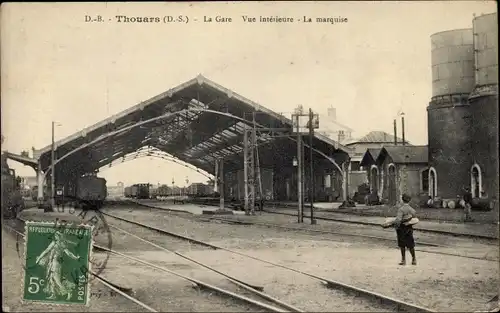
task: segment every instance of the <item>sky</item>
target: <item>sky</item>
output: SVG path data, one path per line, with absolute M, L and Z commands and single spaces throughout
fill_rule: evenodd
M 54 139 L 59 140 L 106 118 L 189 80 L 200 74 L 276 112 L 290 113 L 300 104 L 324 115 L 329 106 L 337 107 L 337 120 L 355 130 L 354 137 L 360 137 L 373 130 L 381 130 L 392 134 L 392 122 L 399 110 L 405 111 L 406 138 L 414 144 L 427 144 L 427 124 L 426 109 L 432 93 L 430 36 L 434 33 L 452 29 L 471 28 L 473 16 L 496 12 L 496 3 L 492 1 L 431 1 L 385 2 L 339 2 L 159 3 L 3 3 L 1 14 L 1 131 L 5 139 L 2 149 L 18 154 L 23 150 L 39 149 L 51 144 L 51 121 L 58 121 Z M 120 181 L 127 185 L 139 182 L 170 183 L 174 177 L 177 185 L 207 181 L 206 177 L 165 160 L 143 158 L 110 167 L 98 173 L 112 185 Z M 254 16 L 310 17 L 347 17 L 345 23 L 243 23 L 242 15 Z M 158 17 L 183 15 L 189 18 L 189 23 L 118 23 L 115 15 Z M 20 176 L 35 176 L 34 170 L 13 161 L 8 162 Z M 204 17 L 232 17 L 232 23 L 203 23 Z M 101 15 L 105 22 L 85 23 L 85 15 L 94 17 Z

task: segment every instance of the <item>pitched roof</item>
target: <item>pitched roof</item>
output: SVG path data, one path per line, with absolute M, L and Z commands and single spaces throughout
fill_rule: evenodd
M 377 158 L 377 161 L 381 161 L 382 157 L 383 159 L 387 153 L 391 157 L 394 163 L 428 163 L 428 146 L 406 146 L 400 145 L 398 146 L 384 146 L 382 150 Z
M 92 172 L 109 164 L 115 160 L 124 158 L 133 154 L 142 147 L 151 147 L 161 151 L 163 156 L 168 156 L 192 165 L 210 174 L 214 172 L 213 162 L 217 159 L 229 160 L 236 167 L 242 166 L 241 153 L 243 149 L 242 138 L 245 131 L 245 125 L 251 125 L 249 120 L 244 119 L 248 112 L 259 112 L 256 124 L 259 127 L 283 128 L 282 134 L 288 136 L 279 141 L 284 150 L 288 149 L 290 153 L 282 153 L 289 158 L 294 148 L 287 141 L 295 142 L 293 135 L 292 120 L 238 94 L 200 75 L 191 80 L 136 105 L 56 142 L 56 154 L 65 156 L 57 160 L 70 167 L 78 163 L 79 172 Z M 319 133 L 315 133 L 313 141 L 313 149 L 325 158 L 334 149 L 346 154 L 353 150 Z M 40 165 L 42 170 L 48 169 L 50 165 L 51 144 L 33 152 L 35 160 L 28 159 L 34 167 Z M 265 145 L 260 152 L 274 153 L 272 142 L 278 142 L 277 138 L 266 133 L 259 133 L 258 140 Z
M 369 148 L 365 153 L 362 158 L 360 165 L 363 166 L 367 164 L 371 161 L 376 161 L 382 149 L 374 148 Z
M 358 139 L 350 141 L 349 144 L 360 143 L 393 143 L 394 141 L 394 135 L 389 134 L 383 131 L 372 131 L 370 132 L 364 136 Z M 397 141 L 398 143 L 402 143 L 403 142 L 402 138 L 397 137 Z M 406 143 L 408 144 L 409 143 L 406 139 Z

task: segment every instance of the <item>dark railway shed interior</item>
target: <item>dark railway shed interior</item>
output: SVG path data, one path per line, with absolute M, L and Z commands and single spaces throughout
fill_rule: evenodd
M 144 147 L 154 147 L 174 158 L 194 166 L 210 174 L 215 175 L 217 161 L 223 160 L 225 198 L 242 198 L 242 193 L 234 190 L 241 190 L 243 183 L 242 171 L 244 166 L 243 159 L 244 150 L 243 137 L 244 124 L 249 128 L 256 124 L 259 161 L 262 172 L 262 184 L 268 198 L 279 200 L 297 200 L 297 169 L 294 165 L 294 159 L 297 155 L 296 135 L 292 133 L 292 124 L 291 119 L 276 113 L 217 84 L 200 75 L 198 77 L 132 107 L 55 143 L 56 175 L 56 185 L 71 184 L 74 178 L 97 170 Z M 313 154 L 315 195 L 316 201 L 330 201 L 342 199 L 344 183 L 342 169 L 344 164 L 349 160 L 348 153 L 349 149 L 320 134 L 315 134 L 313 141 Z M 35 152 L 35 158 L 39 159 L 38 174 L 50 170 L 51 160 L 51 145 Z M 309 185 L 309 141 L 306 136 L 304 150 L 305 194 L 307 195 Z M 263 131 L 264 128 L 271 128 L 276 131 Z M 160 116 L 170 113 L 174 113 L 166 118 Z

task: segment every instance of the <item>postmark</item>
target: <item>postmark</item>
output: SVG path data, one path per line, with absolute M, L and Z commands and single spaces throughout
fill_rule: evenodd
M 23 302 L 37 302 L 51 304 L 65 304 L 88 305 L 90 297 L 91 258 L 93 241 L 93 225 L 85 225 L 69 224 L 64 228 L 58 228 L 56 222 L 43 222 L 27 221 L 25 227 L 25 260 L 23 286 Z
M 44 213 L 48 217 L 44 220 L 52 218 L 53 227 L 58 230 L 64 232 L 68 227 L 72 227 L 72 225 L 88 225 L 93 226 L 92 231 L 92 235 L 93 243 L 97 245 L 112 250 L 112 233 L 102 213 L 96 209 L 89 209 L 85 210 L 77 209 L 71 206 L 66 206 L 62 205 L 56 207 L 53 213 Z M 93 251 L 90 261 L 95 275 L 100 275 L 106 266 L 110 256 L 110 252 L 101 252 L 92 247 Z M 19 237 L 18 236 L 17 248 L 18 254 L 21 259 L 24 259 L 19 248 L 21 246 Z M 91 275 L 90 280 L 94 280 L 96 276 Z M 76 233 L 77 238 L 82 235 L 80 233 Z M 23 270 L 27 270 L 24 266 Z M 37 219 L 40 219 L 37 214 Z

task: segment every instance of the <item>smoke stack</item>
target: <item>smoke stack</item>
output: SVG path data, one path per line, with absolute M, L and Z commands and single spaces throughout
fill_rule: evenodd
M 402 135 L 403 145 L 405 145 L 405 129 L 404 116 L 403 114 L 401 118 L 402 126 Z
M 396 119 L 393 120 L 394 130 L 394 145 L 397 145 L 397 128 Z

